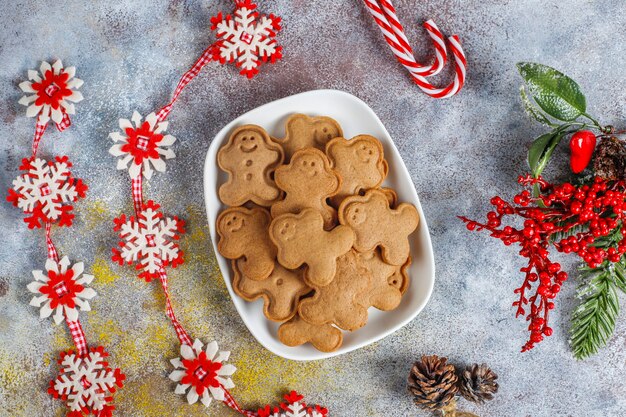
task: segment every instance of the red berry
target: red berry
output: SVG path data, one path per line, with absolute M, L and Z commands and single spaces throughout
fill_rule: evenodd
M 577 174 L 583 171 L 587 166 L 591 160 L 596 144 L 596 138 L 593 132 L 586 130 L 588 131 L 580 131 L 574 134 L 570 140 L 570 146 L 571 154 L 570 165 L 573 172 Z

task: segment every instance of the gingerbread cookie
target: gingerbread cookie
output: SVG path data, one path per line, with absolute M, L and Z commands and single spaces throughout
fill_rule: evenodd
M 261 297 L 264 299 L 264 313 L 267 318 L 273 321 L 282 322 L 288 320 L 294 316 L 297 310 L 298 304 L 301 297 L 313 290 L 304 283 L 302 269 L 291 271 L 277 264 L 268 278 L 260 281 L 256 281 L 249 278 L 240 271 L 239 264 L 244 260 L 240 259 L 231 261 L 234 273 L 233 278 L 233 289 L 235 293 L 247 301 L 253 301 Z
M 353 331 L 365 325 L 368 315 L 366 305 L 369 300 L 369 290 L 373 276 L 370 271 L 360 265 L 354 251 L 351 251 L 337 259 L 337 269 L 334 279 L 327 285 L 323 287 L 316 287 L 313 297 L 305 299 L 301 302 L 298 310 L 301 317 L 307 322 L 318 325 L 335 324 L 341 329 Z
M 410 278 L 408 273 L 408 269 L 412 263 L 412 259 L 410 255 L 407 260 L 394 274 L 389 281 L 390 285 L 392 285 L 400 290 L 401 294 L 404 295 L 408 288 L 410 284 Z
M 405 263 L 410 253 L 410 247 L 408 237 L 417 227 L 419 222 L 419 214 L 414 206 L 404 203 L 398 205 L 397 209 L 391 209 L 386 194 L 376 189 L 368 191 L 364 196 L 352 196 L 345 199 L 339 207 L 339 220 L 342 225 L 350 226 L 355 232 L 354 248 L 361 252 L 373 251 L 379 245 L 382 250 L 382 256 L 385 262 L 395 265 L 401 265 Z
M 285 160 L 289 162 L 293 154 L 297 151 L 306 148 L 313 147 L 324 151 L 326 144 L 332 139 L 343 135 L 340 125 L 334 119 L 323 116 L 312 117 L 302 114 L 294 114 L 288 118 L 285 127 L 286 135 L 284 139 L 276 140 L 282 145 L 285 155 Z
M 398 196 L 395 190 L 391 188 L 379 188 L 379 190 L 385 194 L 389 203 L 390 208 L 394 209 L 397 207 L 398 201 Z
M 217 157 L 219 167 L 228 173 L 228 179 L 219 189 L 218 193 L 221 201 L 230 206 L 239 206 L 251 201 L 261 206 L 269 206 L 280 198 L 281 193 L 271 176 L 273 170 L 283 162 L 284 155 L 281 147 L 272 141 L 264 129 L 255 125 L 245 125 L 238 128 L 232 133 L 226 145 L 219 150 Z
M 388 264 L 383 260 L 378 250 L 375 250 L 370 252 L 358 253 L 357 257 L 359 264 L 370 272 L 372 276 L 371 285 L 368 294 L 366 308 L 371 306 L 384 311 L 394 310 L 400 303 L 402 297 L 402 293 L 400 289 L 404 283 L 404 279 L 401 272 L 401 267 Z
M 351 229 L 345 226 L 338 226 L 330 231 L 325 231 L 323 217 L 319 212 L 313 209 L 307 208 L 299 214 L 284 214 L 275 218 L 270 225 L 270 237 L 277 247 L 277 257 L 279 262 L 287 268 L 294 269 L 305 263 L 308 267 L 305 274 L 305 279 L 310 286 L 324 286 L 329 284 L 335 275 L 337 258 L 349 251 L 353 245 L 354 235 Z
M 306 208 L 312 208 L 321 213 L 324 219 L 324 225 L 326 229 L 331 229 L 336 223 L 336 210 L 327 204 L 326 199 L 336 194 L 341 186 L 341 179 L 332 169 L 326 156 L 319 150 L 312 148 L 296 151 L 288 165 L 280 166 L 275 172 L 275 181 L 279 188 L 285 192 L 285 199 L 272 205 L 271 212 L 273 218 L 285 213 L 298 213 Z
M 336 196 L 331 199 L 334 205 L 338 206 L 344 198 L 379 186 L 387 176 L 388 167 L 384 157 L 383 145 L 375 137 L 368 135 L 359 135 L 349 140 L 339 137 L 328 142 L 326 146 L 326 153 L 334 170 L 339 174 L 342 179 L 341 187 Z
M 225 210 L 218 216 L 216 228 L 219 235 L 218 250 L 223 256 L 229 259 L 237 259 L 242 258 L 238 265 L 242 272 L 249 278 L 253 280 L 262 280 L 268 277 L 275 267 L 276 249 L 268 237 L 268 227 L 271 221 L 270 213 L 265 209 L 261 208 L 248 209 L 243 207 L 234 207 Z
M 287 346 L 298 346 L 309 342 L 317 349 L 323 352 L 331 352 L 336 350 L 342 345 L 343 339 L 342 331 L 329 324 L 319 325 L 315 325 L 307 322 L 297 315 L 280 326 L 278 330 L 278 336 L 280 341 Z

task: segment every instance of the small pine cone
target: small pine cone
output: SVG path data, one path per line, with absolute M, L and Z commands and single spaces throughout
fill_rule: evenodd
M 607 180 L 621 180 L 626 179 L 626 143 L 615 137 L 606 137 L 601 139 L 595 152 L 594 170 L 596 175 Z
M 435 355 L 430 356 L 422 356 L 421 361 L 415 362 L 410 372 L 408 379 L 408 390 L 413 394 L 415 404 L 424 409 L 437 410 L 442 408 L 449 404 L 454 398 L 458 391 L 457 382 L 458 378 L 455 372 L 455 368 L 452 364 L 447 364 L 447 358 L 441 358 Z
M 493 399 L 493 395 L 498 391 L 498 384 L 495 380 L 499 377 L 485 364 L 480 365 L 476 364 L 466 367 L 461 374 L 459 382 L 460 394 L 467 400 L 478 403 L 482 403 Z

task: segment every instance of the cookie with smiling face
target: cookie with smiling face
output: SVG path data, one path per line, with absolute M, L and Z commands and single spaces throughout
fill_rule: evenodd
M 328 205 L 326 200 L 337 193 L 341 186 L 341 179 L 331 168 L 327 157 L 319 150 L 311 148 L 298 151 L 294 154 L 289 164 L 279 167 L 275 172 L 275 181 L 279 188 L 285 192 L 285 199 L 272 205 L 271 210 L 273 218 L 285 213 L 298 213 L 307 208 L 312 208 L 319 212 L 324 220 L 324 227 L 330 230 L 336 223 L 336 210 Z
M 271 274 L 274 268 L 277 250 L 268 237 L 268 227 L 271 221 L 270 213 L 265 209 L 258 207 L 250 209 L 243 207 L 234 207 L 225 210 L 218 216 L 216 228 L 220 237 L 217 247 L 219 252 L 228 259 L 239 259 L 238 267 L 247 277 L 253 280 L 264 280 Z
M 342 130 L 339 124 L 333 118 L 322 116 L 310 117 L 304 114 L 294 114 L 288 118 L 285 127 L 286 134 L 285 138 L 276 140 L 281 144 L 285 153 L 285 161 L 290 161 L 293 154 L 299 150 L 310 147 L 316 148 L 324 151 L 326 144 L 332 139 L 343 135 Z
M 360 252 L 369 252 L 380 246 L 383 260 L 392 265 L 403 265 L 408 259 L 410 252 L 410 247 L 408 237 L 417 227 L 419 222 L 419 215 L 416 208 L 412 205 L 404 203 L 399 204 L 395 209 L 390 208 L 388 197 L 383 191 L 373 189 L 369 191 L 363 196 L 355 196 L 347 197 L 341 204 L 338 211 L 340 224 L 351 227 L 355 233 L 354 248 Z
M 270 225 L 269 234 L 277 249 L 277 260 L 288 269 L 295 269 L 306 263 L 305 281 L 311 286 L 321 287 L 329 284 L 335 276 L 337 259 L 351 249 L 354 238 L 353 231 L 347 226 L 338 226 L 330 231 L 324 230 L 324 222 L 321 214 L 316 210 L 308 208 L 297 214 L 284 214 L 275 218 Z
M 249 201 L 253 202 L 261 206 L 269 206 L 280 198 L 281 193 L 271 176 L 275 168 L 282 163 L 284 156 L 281 146 L 272 141 L 264 129 L 255 125 L 245 125 L 238 128 L 233 132 L 228 141 L 219 151 L 217 156 L 218 164 L 222 170 L 228 173 L 228 179 L 219 189 L 218 193 L 221 201 L 230 206 L 239 206 Z
M 303 279 L 303 269 L 293 270 L 289 270 L 277 264 L 268 278 L 260 281 L 252 280 L 240 271 L 239 265 L 244 260 L 240 259 L 232 261 L 233 275 L 233 289 L 235 293 L 247 301 L 253 301 L 262 297 L 264 300 L 264 313 L 267 318 L 273 321 L 283 322 L 295 316 L 300 298 L 313 290 L 306 285 Z
M 336 138 L 327 143 L 326 152 L 332 167 L 342 178 L 342 183 L 339 192 L 331 200 L 336 207 L 348 196 L 358 194 L 363 191 L 378 187 L 386 177 L 388 170 L 387 163 L 384 158 L 384 153 L 382 145 L 375 137 L 368 135 L 360 135 L 348 140 L 341 137 Z

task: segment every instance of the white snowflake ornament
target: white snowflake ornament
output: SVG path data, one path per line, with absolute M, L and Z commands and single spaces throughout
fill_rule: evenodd
M 138 213 L 137 218 L 133 216 L 128 218 L 124 215 L 114 219 L 115 225 L 114 230 L 119 232 L 121 240 L 120 249 L 114 248 L 112 260 L 122 265 L 126 262 L 127 264 L 137 263 L 136 268 L 143 271 L 138 276 L 148 281 L 157 278 L 161 270 L 168 265 L 175 267 L 183 263 L 183 252 L 174 241 L 178 240 L 180 234 L 184 233 L 184 222 L 176 217 L 164 217 L 159 210 L 160 206 L 151 200 L 142 206 L 142 211 Z
M 144 121 L 139 113 L 135 111 L 130 119 L 120 119 L 119 124 L 121 131 L 113 132 L 108 135 L 115 143 L 109 150 L 110 154 L 119 158 L 116 169 L 128 169 L 131 178 L 136 178 L 142 174 L 147 178 L 151 178 L 153 171 L 163 172 L 167 169 L 164 159 L 170 159 L 175 157 L 175 153 L 169 148 L 176 140 L 174 136 L 164 133 L 169 125 L 167 121 L 159 122 L 157 116 L 154 112 L 149 114 Z
M 122 388 L 125 375 L 117 368 L 113 370 L 105 360 L 108 355 L 102 347 L 91 348 L 87 355 L 81 356 L 71 350 L 61 353 L 59 361 L 61 368 L 58 376 L 50 384 L 49 393 L 56 398 L 63 398 L 71 412 L 68 416 L 80 416 L 92 414 L 99 416 L 110 416 L 113 409 L 112 400 L 112 395 L 118 387 Z
M 230 352 L 218 351 L 217 342 L 213 341 L 205 346 L 197 338 L 191 347 L 183 343 L 180 350 L 181 356 L 170 361 L 175 368 L 168 377 L 178 383 L 175 390 L 177 394 L 186 395 L 188 403 L 193 404 L 199 400 L 207 407 L 211 404 L 212 400 L 225 401 L 225 389 L 233 388 L 234 384 L 230 378 L 236 370 L 235 366 L 223 363 L 229 359 Z
M 70 171 L 71 164 L 66 157 L 58 157 L 53 161 L 49 162 L 43 159 L 37 158 L 33 160 L 24 159 L 20 168 L 25 172 L 13 181 L 13 188 L 9 190 L 7 200 L 31 216 L 24 219 L 28 224 L 30 228 L 40 227 L 45 223 L 53 223 L 58 222 L 60 226 L 71 226 L 74 215 L 70 212 L 74 209 L 70 203 L 84 197 L 87 187 L 81 180 L 73 177 Z
M 33 70 L 28 71 L 28 80 L 18 85 L 25 94 L 19 101 L 20 104 L 27 106 L 26 115 L 30 117 L 39 116 L 39 122 L 45 124 L 51 119 L 58 124 L 62 124 L 63 114 L 75 114 L 74 104 L 83 100 L 83 95 L 77 89 L 83 85 L 83 81 L 75 77 L 75 67 L 64 68 L 60 59 L 50 65 L 47 61 L 42 61 L 39 71 Z
M 281 28 L 281 18 L 271 14 L 267 16 L 263 15 L 259 17 L 259 13 L 255 11 L 258 6 L 250 0 L 237 0 L 234 14 L 223 16 L 221 12 L 216 16 L 211 18 L 211 29 L 216 31 L 217 40 L 214 59 L 219 60 L 222 64 L 235 62 L 237 66 L 241 68 L 241 74 L 251 78 L 259 72 L 258 68 L 262 62 L 275 62 L 282 57 L 282 47 L 279 46 L 274 38 Z
M 46 318 L 52 315 L 56 324 L 61 323 L 66 316 L 69 321 L 73 322 L 78 320 L 78 310 L 85 311 L 90 311 L 89 300 L 96 296 L 96 291 L 85 286 L 93 281 L 93 275 L 83 274 L 84 265 L 81 261 L 70 266 L 70 261 L 66 255 L 58 263 L 48 257 L 45 266 L 47 271 L 36 270 L 32 272 L 35 280 L 27 286 L 28 290 L 36 295 L 31 299 L 30 305 L 40 308 L 40 318 Z

